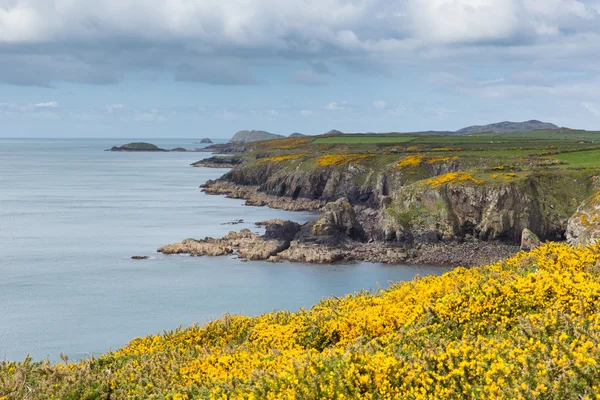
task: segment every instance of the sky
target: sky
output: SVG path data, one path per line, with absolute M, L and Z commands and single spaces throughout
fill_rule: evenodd
M 228 138 L 241 129 L 258 129 L 286 135 L 295 132 L 318 134 L 334 129 L 346 132 L 403 132 L 425 130 L 456 130 L 469 125 L 537 119 L 568 127 L 600 130 L 600 0 L 17 0 L 0 0 L 0 137 L 108 137 L 141 138 L 195 137 Z

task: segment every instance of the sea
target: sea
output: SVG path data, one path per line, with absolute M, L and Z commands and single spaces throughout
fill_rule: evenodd
M 417 275 L 437 275 L 447 271 L 444 267 L 351 263 L 327 265 L 292 263 L 244 262 L 233 256 L 213 257 L 165 256 L 155 252 L 160 246 L 190 238 L 218 237 L 243 228 L 262 233 L 254 222 L 275 218 L 306 222 L 318 216 L 307 212 L 289 212 L 262 207 L 244 206 L 245 201 L 204 194 L 198 186 L 207 180 L 221 177 L 228 169 L 193 168 L 189 164 L 212 154 L 208 153 L 141 153 L 105 152 L 107 148 L 133 141 L 126 139 L 0 139 L 0 360 L 22 360 L 29 355 L 35 360 L 59 361 L 62 352 L 74 360 L 121 348 L 131 339 L 217 319 L 225 313 L 255 315 L 276 310 L 296 310 L 310 307 L 323 298 L 388 287 L 391 282 L 411 280 Z M 193 139 L 147 139 L 162 148 L 203 147 Z M 149 260 L 132 260 L 131 256 L 151 256 Z M 228 224 L 243 219 L 239 225 Z

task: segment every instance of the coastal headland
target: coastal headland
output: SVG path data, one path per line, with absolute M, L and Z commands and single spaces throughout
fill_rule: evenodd
M 201 186 L 206 193 L 244 199 L 248 205 L 318 212 L 321 216 L 279 239 L 280 223 L 255 240 L 253 246 L 269 246 L 276 240 L 278 252 L 264 251 L 249 258 L 276 261 L 328 262 L 355 260 L 394 263 L 423 263 L 443 265 L 477 265 L 505 258 L 534 242 L 570 240 L 571 244 L 589 244 L 596 236 L 582 232 L 592 232 L 596 214 L 579 211 L 599 191 L 600 159 L 600 133 L 558 128 L 516 132 L 461 134 L 331 134 L 278 139 L 245 143 L 242 152 L 237 143 L 228 144 L 236 156 L 218 156 L 201 161 L 196 165 L 215 166 L 226 165 L 233 168 L 219 179 L 206 182 Z M 196 251 L 181 245 L 160 248 L 161 252 L 205 255 L 207 251 Z M 242 258 L 246 253 L 235 242 L 230 247 Z

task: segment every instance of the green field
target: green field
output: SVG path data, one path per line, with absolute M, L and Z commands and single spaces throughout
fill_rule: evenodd
M 371 145 L 388 146 L 392 145 L 415 146 L 434 149 L 439 148 L 451 148 L 455 150 L 485 150 L 498 151 L 502 149 L 514 150 L 515 155 L 538 154 L 557 148 L 563 151 L 568 151 L 587 148 L 600 145 L 600 132 L 565 130 L 549 130 L 547 131 L 517 132 L 500 134 L 496 133 L 489 133 L 469 135 L 385 134 L 352 134 L 318 137 L 313 140 L 313 144 L 342 144 L 355 146 L 364 145 Z
M 345 135 L 324 137 L 320 137 L 314 140 L 313 143 L 318 144 L 376 144 L 383 143 L 387 144 L 392 143 L 401 143 L 408 142 L 415 139 L 417 136 L 399 135 L 387 135 L 383 134 L 379 135 L 364 135 Z
M 285 156 L 282 160 L 292 168 L 311 169 L 315 166 L 334 165 L 342 167 L 351 163 L 363 164 L 372 170 L 394 169 L 401 159 L 411 156 L 421 156 L 421 168 L 405 169 L 405 179 L 417 179 L 428 175 L 424 168 L 441 160 L 461 164 L 452 168 L 485 175 L 513 174 L 512 178 L 524 176 L 531 172 L 543 171 L 549 168 L 562 169 L 600 168 L 600 132 L 560 129 L 528 132 L 472 134 L 474 135 L 389 133 L 383 134 L 350 134 L 328 135 L 295 139 L 283 139 L 256 143 L 254 152 L 250 153 L 249 158 L 256 154 L 263 158 Z M 338 155 L 338 158 L 323 159 L 332 155 Z M 301 154 L 300 156 L 288 158 L 291 154 Z M 495 170 L 499 166 L 505 166 L 501 171 Z M 356 158 L 360 153 L 368 156 Z
M 578 168 L 583 168 L 596 167 L 600 166 L 600 149 L 590 150 L 576 151 L 567 153 L 559 154 L 552 157 L 564 162 L 565 162 L 567 167 Z

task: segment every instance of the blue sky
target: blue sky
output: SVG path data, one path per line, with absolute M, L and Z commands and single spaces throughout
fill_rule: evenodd
M 283 134 L 297 132 L 316 134 L 335 129 L 347 132 L 438 130 L 455 130 L 468 125 L 510 120 L 540 119 L 564 126 L 600 130 L 600 1 L 566 0 L 326 0 L 316 1 L 234 0 L 0 0 L 0 137 L 229 137 L 239 129 L 261 129 Z

